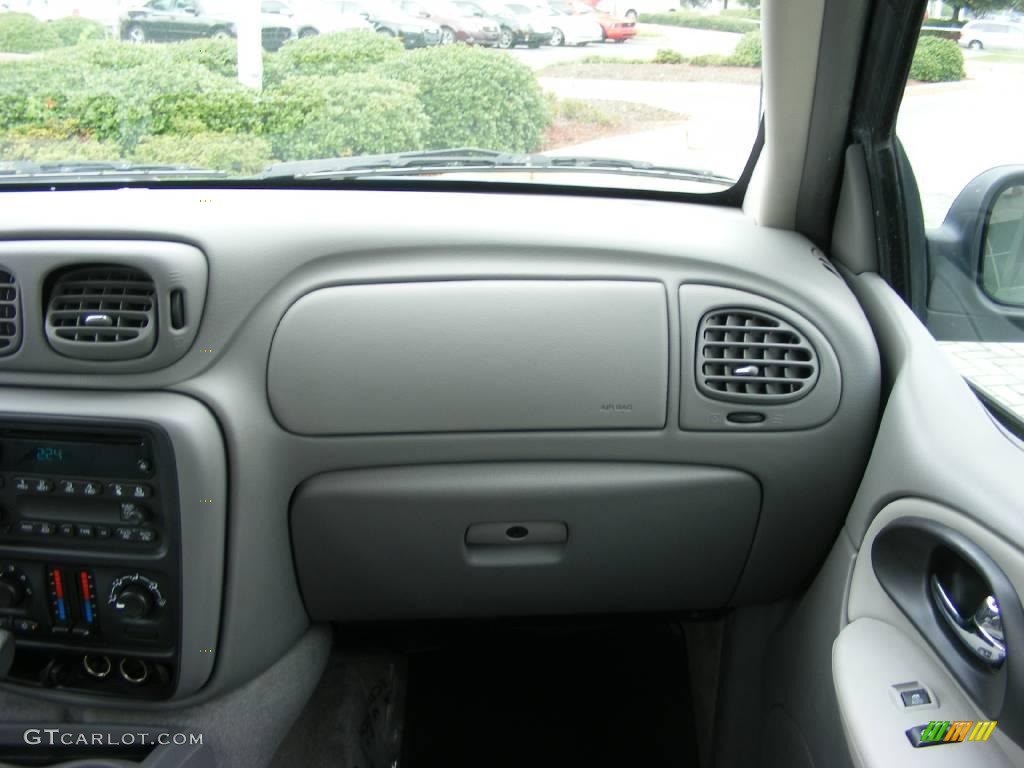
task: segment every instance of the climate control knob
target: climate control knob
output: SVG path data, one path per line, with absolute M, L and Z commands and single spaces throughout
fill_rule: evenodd
M 0 571 L 0 610 L 18 608 L 26 596 L 31 593 L 27 586 L 27 577 L 12 566 L 8 566 Z
M 109 605 L 122 616 L 128 619 L 144 619 L 157 608 L 163 607 L 166 603 L 157 582 L 138 574 L 119 577 L 113 583 L 108 601 Z
M 0 609 L 7 609 L 19 607 L 25 595 L 25 589 L 21 582 L 7 574 L 0 575 Z
M 148 590 L 140 587 L 132 586 L 124 589 L 117 595 L 113 607 L 124 616 L 131 619 L 140 619 L 146 617 L 151 611 L 153 607 L 153 602 Z

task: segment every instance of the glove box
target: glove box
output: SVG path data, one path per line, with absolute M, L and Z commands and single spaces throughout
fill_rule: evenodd
M 757 523 L 761 499 L 759 483 L 752 476 L 732 469 L 665 464 L 532 462 L 436 465 L 344 471 L 322 474 L 303 483 L 294 494 L 290 520 L 298 575 L 307 610 L 315 621 L 354 621 L 715 609 L 726 605 L 741 574 Z

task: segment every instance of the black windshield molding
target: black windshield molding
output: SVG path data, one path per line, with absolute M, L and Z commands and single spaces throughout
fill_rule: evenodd
M 363 190 L 465 193 L 554 195 L 592 198 L 649 200 L 732 207 L 741 207 L 755 166 L 764 143 L 764 121 L 762 116 L 753 148 L 741 175 L 730 188 L 716 192 L 702 193 L 671 192 L 663 190 L 550 184 L 534 182 L 495 182 L 400 177 L 369 179 L 352 178 L 339 180 L 321 179 L 272 180 L 248 179 L 199 179 L 158 181 L 153 179 L 112 180 L 106 181 L 30 182 L 0 183 L 0 193 L 22 191 L 45 192 L 138 188 L 155 189 L 246 189 Z
M 900 172 L 899 152 L 895 137 L 895 126 L 926 6 L 926 0 L 877 0 L 872 10 L 858 80 L 851 123 L 851 140 L 863 146 L 872 200 L 877 250 L 881 275 L 909 304 L 912 300 L 911 252 L 905 190 Z

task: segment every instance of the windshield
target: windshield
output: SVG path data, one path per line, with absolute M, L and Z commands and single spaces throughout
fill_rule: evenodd
M 325 161 L 304 173 L 358 175 L 383 172 L 433 179 L 623 187 L 701 193 L 728 189 L 741 174 L 754 146 L 760 114 L 760 36 L 758 10 L 712 12 L 710 6 L 660 15 L 649 0 L 640 18 L 624 3 L 597 1 L 504 4 L 495 0 L 171 0 L 68 2 L 68 16 L 54 11 L 58 4 L 8 2 L 0 6 L 0 185 L 36 178 L 104 181 L 115 178 L 263 179 L 296 172 L 290 162 Z

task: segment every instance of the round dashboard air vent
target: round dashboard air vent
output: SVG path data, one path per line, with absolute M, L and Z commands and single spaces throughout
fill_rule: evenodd
M 126 360 L 142 357 L 153 350 L 156 340 L 156 293 L 154 283 L 148 275 L 136 269 L 114 266 L 89 266 L 69 270 L 59 274 L 53 283 L 46 315 L 46 334 L 51 345 L 58 352 L 69 357 L 92 360 Z
M 21 339 L 20 305 L 18 288 L 14 275 L 10 271 L 0 268 L 0 357 L 11 355 L 19 348 Z
M 699 327 L 697 343 L 697 383 L 702 392 L 713 399 L 764 405 L 789 402 L 802 398 L 812 389 L 818 377 L 818 359 L 812 346 L 798 330 L 778 317 L 763 312 L 740 308 L 716 309 L 703 316 Z

